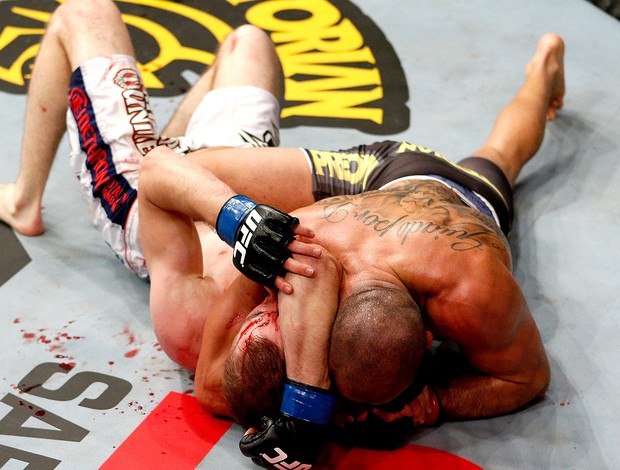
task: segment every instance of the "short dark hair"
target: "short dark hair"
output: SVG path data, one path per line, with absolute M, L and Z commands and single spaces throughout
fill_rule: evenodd
M 426 350 L 426 331 L 420 309 L 406 289 L 377 287 L 360 291 L 349 296 L 340 303 L 332 332 L 330 350 L 330 373 L 341 394 L 347 398 L 358 403 L 377 404 L 386 403 L 402 392 L 413 380 L 417 374 Z
M 224 398 L 236 422 L 245 428 L 254 427 L 260 427 L 262 416 L 274 416 L 278 413 L 282 399 L 286 372 L 284 353 L 281 348 L 272 341 L 263 337 L 259 337 L 248 343 L 243 353 L 235 352 L 230 354 L 225 362 L 223 374 L 223 390 Z

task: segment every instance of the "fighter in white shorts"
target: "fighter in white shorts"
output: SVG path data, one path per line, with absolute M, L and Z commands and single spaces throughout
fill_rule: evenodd
M 25 236 L 37 236 L 45 231 L 42 199 L 53 162 L 64 134 L 68 130 L 71 149 L 71 163 L 88 199 L 91 217 L 116 255 L 142 279 L 148 276 L 138 234 L 137 183 L 142 159 L 151 149 L 163 144 L 180 153 L 211 146 L 266 146 L 278 144 L 280 82 L 282 73 L 273 42 L 265 32 L 247 23 L 232 30 L 221 42 L 208 69 L 187 93 L 160 136 L 150 107 L 147 91 L 141 78 L 128 28 L 116 3 L 110 0 L 66 0 L 59 5 L 50 18 L 38 52 L 29 85 L 19 173 L 15 183 L 0 184 L 0 219 Z
M 209 146 L 250 147 L 278 146 L 279 142 L 279 101 L 267 90 L 253 86 L 237 86 L 213 89 L 206 94 L 192 115 L 185 135 L 170 137 L 159 135 L 149 102 L 149 98 L 134 58 L 125 54 L 90 59 L 73 72 L 69 90 L 69 108 L 67 114 L 67 126 L 71 147 L 71 164 L 89 202 L 89 212 L 94 223 L 102 233 L 105 241 L 124 264 L 141 278 L 148 279 L 148 273 L 139 238 L 137 185 L 141 161 L 145 154 L 159 145 L 165 145 L 181 154 Z

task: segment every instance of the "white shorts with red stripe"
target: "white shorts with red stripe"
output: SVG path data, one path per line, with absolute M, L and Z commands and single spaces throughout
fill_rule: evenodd
M 148 279 L 148 273 L 139 238 L 137 200 L 138 178 L 141 160 L 146 153 L 159 145 L 166 145 L 181 154 L 211 146 L 252 147 L 275 146 L 279 144 L 279 103 L 272 94 L 263 89 L 250 86 L 218 88 L 206 94 L 190 119 L 185 136 L 165 137 L 159 135 L 149 101 L 148 93 L 143 84 L 135 59 L 124 54 L 89 59 L 72 74 L 69 92 L 69 109 L 67 115 L 67 125 L 71 151 L 71 164 L 89 202 L 89 213 L 95 225 L 101 232 L 105 241 L 121 261 L 141 278 Z

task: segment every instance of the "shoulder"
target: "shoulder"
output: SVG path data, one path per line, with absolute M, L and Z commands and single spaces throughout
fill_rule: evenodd
M 427 301 L 426 309 L 430 322 L 436 326 L 443 335 L 461 344 L 508 341 L 527 309 L 523 295 L 516 281 L 504 263 L 495 256 L 482 251 L 467 257 L 467 262 L 457 267 L 451 274 L 451 279 L 440 282 L 440 287 Z

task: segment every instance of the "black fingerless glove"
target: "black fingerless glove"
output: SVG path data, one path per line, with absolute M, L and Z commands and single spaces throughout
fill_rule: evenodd
M 276 276 L 285 276 L 284 262 L 292 255 L 286 246 L 294 240 L 293 227 L 298 224 L 299 220 L 270 206 L 258 204 L 244 196 L 237 195 L 229 199 L 219 212 L 216 223 L 216 231 L 220 238 L 233 248 L 233 263 L 236 268 L 250 279 L 265 286 L 274 287 Z
M 289 380 L 285 385 L 285 389 L 280 416 L 275 418 L 265 417 L 260 431 L 256 434 L 247 435 L 242 438 L 239 444 L 241 452 L 256 464 L 264 468 L 289 468 L 310 469 L 317 460 L 326 439 L 327 427 L 335 410 L 336 398 L 327 391 Z

